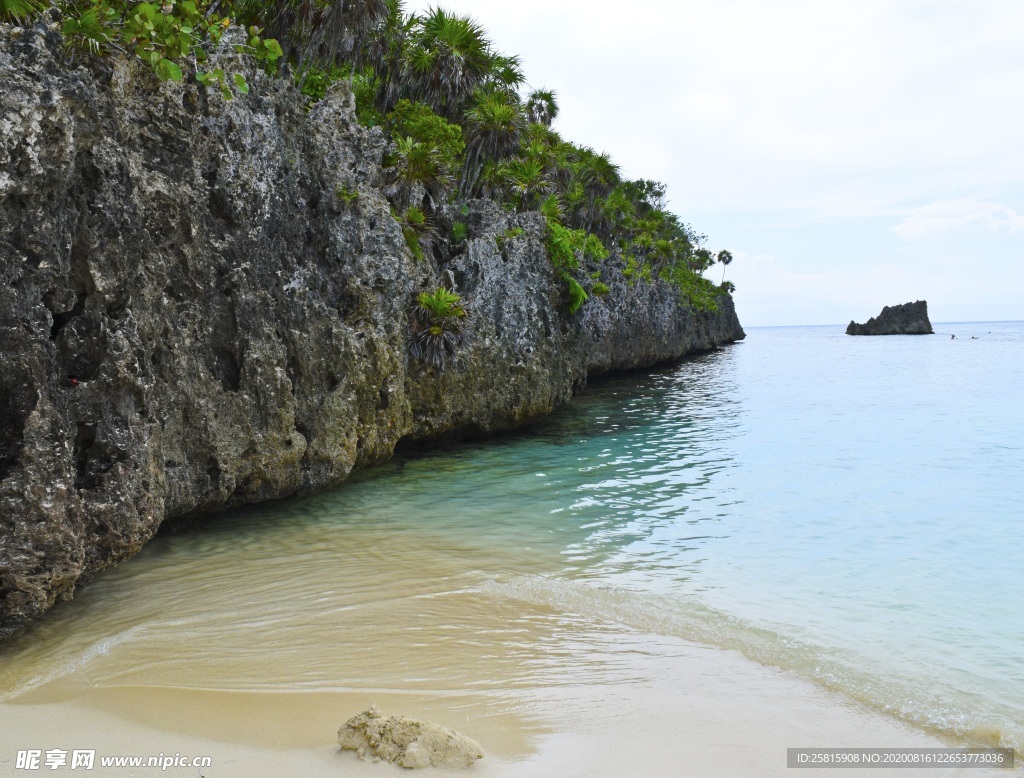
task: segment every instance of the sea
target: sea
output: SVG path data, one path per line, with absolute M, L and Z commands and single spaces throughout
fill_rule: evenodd
M 633 635 L 661 635 L 725 649 L 829 690 L 836 696 L 955 742 L 1024 747 L 1024 322 L 938 323 L 932 336 L 848 337 L 841 326 L 749 328 L 747 340 L 663 369 L 593 381 L 568 407 L 524 429 L 485 440 L 405 452 L 326 493 L 231 512 L 192 532 L 160 534 L 139 556 L 100 577 L 0 651 L 0 700 L 14 701 L 54 685 L 178 687 L 244 691 L 357 690 L 447 695 L 453 701 L 501 697 L 505 711 L 529 698 L 529 689 L 570 684 L 630 683 L 619 651 L 637 651 Z

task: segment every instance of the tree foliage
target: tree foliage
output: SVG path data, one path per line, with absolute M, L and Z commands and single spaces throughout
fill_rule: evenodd
M 409 37 L 403 60 L 402 79 L 410 95 L 430 106 L 436 113 L 450 120 L 459 120 L 470 97 L 478 87 L 482 86 L 494 63 L 494 56 L 482 27 L 470 18 L 452 14 L 440 8 L 433 8 L 417 23 Z
M 556 99 L 556 93 L 552 90 L 536 90 L 531 92 L 526 102 L 526 112 L 529 122 L 549 127 L 557 116 L 559 111 Z
M 454 175 L 460 166 L 465 146 L 462 130 L 457 124 L 452 124 L 436 114 L 427 105 L 402 99 L 386 117 L 385 125 L 395 138 L 409 138 L 432 147 L 435 151 L 439 164 L 450 174 Z

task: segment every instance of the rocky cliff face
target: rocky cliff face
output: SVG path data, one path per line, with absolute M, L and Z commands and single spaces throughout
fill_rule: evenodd
M 846 335 L 933 334 L 932 326 L 928 317 L 926 301 L 917 301 L 895 306 L 885 306 L 879 316 L 871 318 L 864 324 L 859 324 L 851 321 L 846 330 Z
M 136 553 L 165 519 L 308 492 L 343 481 L 353 469 L 388 459 L 398 441 L 510 428 L 566 404 L 591 374 L 650 366 L 744 337 L 729 298 L 716 313 L 692 313 L 662 283 L 627 285 L 610 259 L 603 279 L 613 290 L 572 316 L 543 246 L 543 222 L 537 214 L 511 214 L 486 201 L 472 204 L 468 246 L 418 262 L 412 258 L 381 190 L 382 133 L 357 126 L 349 95 L 340 90 L 309 110 L 289 85 L 248 69 L 226 46 L 215 56 L 222 68 L 247 72 L 251 94 L 231 101 L 191 84 L 157 84 L 150 76 L 120 62 L 107 72 L 67 67 L 56 24 L 25 30 L 0 28 L 0 638 L 43 611 L 101 570 Z M 409 359 L 409 315 L 416 291 L 453 284 L 472 307 L 471 334 L 455 365 L 440 373 Z M 523 231 L 499 247 L 496 238 L 513 226 Z

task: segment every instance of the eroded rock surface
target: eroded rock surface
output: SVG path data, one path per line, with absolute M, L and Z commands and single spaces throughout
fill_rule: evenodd
M 407 768 L 437 767 L 442 768 L 466 768 L 484 756 L 481 746 L 470 738 L 441 725 L 416 720 L 406 716 L 385 716 L 374 704 L 369 709 L 349 719 L 339 730 L 338 743 L 344 749 L 355 750 L 362 759 L 379 759 Z
M 933 334 L 932 326 L 928 317 L 926 301 L 917 301 L 894 306 L 885 306 L 879 316 L 871 318 L 864 324 L 859 324 L 851 321 L 846 330 L 846 335 Z
M 103 569 L 135 554 L 166 520 L 309 492 L 342 482 L 352 470 L 388 459 L 399 442 L 508 429 L 565 405 L 591 374 L 649 366 L 743 338 L 730 298 L 715 313 L 693 313 L 660 281 L 625 284 L 617 257 L 607 259 L 601 278 L 612 290 L 570 316 L 564 290 L 544 250 L 544 222 L 538 214 L 512 214 L 485 200 L 471 204 L 469 241 L 458 250 L 442 244 L 426 261 L 413 260 L 382 191 L 381 163 L 388 144 L 380 131 L 359 127 L 344 84 L 310 110 L 286 79 L 270 79 L 234 53 L 230 33 L 208 67 L 246 73 L 251 92 L 230 101 L 193 83 L 159 82 L 132 63 L 70 68 L 56 22 L 48 19 L 27 30 L 0 24 L 0 637 L 6 636 Z M 455 364 L 441 374 L 409 358 L 409 316 L 418 291 L 453 285 L 473 308 L 470 335 Z

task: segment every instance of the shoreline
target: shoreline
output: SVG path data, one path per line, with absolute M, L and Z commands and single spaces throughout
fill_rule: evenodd
M 785 672 L 759 665 L 737 653 L 661 635 L 637 632 L 626 636 L 628 644 L 620 657 L 623 681 L 482 692 L 398 691 L 227 692 L 165 687 L 92 687 L 81 678 L 44 686 L 0 706 L 0 769 L 11 769 L 18 749 L 96 749 L 99 755 L 185 754 L 211 756 L 211 768 L 169 768 L 166 775 L 220 777 L 298 774 L 372 776 L 399 774 L 402 768 L 364 762 L 333 744 L 338 726 L 373 701 L 388 713 L 401 713 L 443 723 L 480 741 L 487 756 L 469 770 L 450 774 L 488 776 L 536 776 L 705 775 L 754 776 L 788 775 L 785 750 L 790 747 L 948 747 L 965 745 L 937 738 Z M 992 774 L 975 770 L 901 769 L 900 775 L 944 776 Z M 489 697 L 494 709 L 506 708 L 506 714 L 481 715 L 469 698 Z M 118 768 L 114 775 L 152 774 L 153 768 Z M 853 769 L 843 775 L 878 775 L 875 771 Z M 830 775 L 830 770 L 809 770 L 806 775 Z

